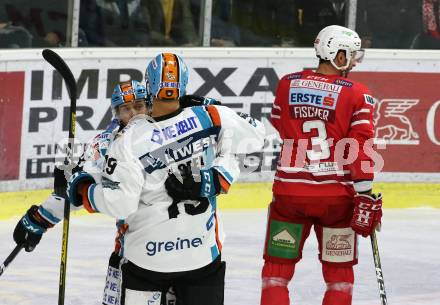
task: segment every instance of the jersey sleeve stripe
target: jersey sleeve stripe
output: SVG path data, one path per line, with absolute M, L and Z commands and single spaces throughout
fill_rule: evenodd
M 94 189 L 96 186 L 96 184 L 91 184 L 89 187 L 85 188 L 82 189 L 81 193 L 83 200 L 83 205 L 86 210 L 91 213 L 93 213 L 98 212 L 98 211 L 94 203 Z
M 372 123 L 368 120 L 357 120 L 359 121 L 355 121 L 351 123 L 350 127 L 351 127 L 362 124 L 368 124 Z
M 191 108 L 199 120 L 202 125 L 203 129 L 207 129 L 211 127 L 212 125 L 211 119 L 203 107 L 202 107 L 196 106 L 198 107 L 193 107 Z
M 54 225 L 61 221 L 60 219 L 56 217 L 51 213 L 47 210 L 41 206 L 40 206 L 38 210 L 38 212 L 40 215 L 40 216 L 53 225 Z
M 206 108 L 213 124 L 214 126 L 219 127 L 221 126 L 221 121 L 220 116 L 218 112 L 218 111 L 215 106 L 209 105 L 210 106 L 206 106 Z
M 224 177 L 229 184 L 232 184 L 234 179 L 233 178 L 226 170 L 223 166 L 215 166 L 214 168 Z
M 362 108 L 364 109 L 360 109 L 360 110 L 353 113 L 352 117 L 353 117 L 361 113 L 370 113 L 370 109 L 366 108 Z
M 371 115 L 369 114 L 360 114 L 356 115 L 356 116 L 352 118 L 351 122 L 353 122 L 363 120 L 369 120 L 371 119 Z
M 271 114 L 270 117 L 274 119 L 280 119 L 280 116 L 278 115 Z
M 231 184 L 221 175 L 218 176 L 219 180 L 220 186 L 222 190 L 222 193 L 228 193 L 229 189 Z
M 281 110 L 281 107 L 275 104 L 274 103 L 272 107 L 275 109 L 280 110 Z

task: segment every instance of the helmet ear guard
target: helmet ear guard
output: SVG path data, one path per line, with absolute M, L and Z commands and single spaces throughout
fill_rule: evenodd
M 336 69 L 344 71 L 348 68 L 353 59 L 357 60 L 355 56 L 358 51 L 361 51 L 361 40 L 356 32 L 348 28 L 336 25 L 332 25 L 326 27 L 320 31 L 315 40 L 314 45 L 317 57 L 323 60 L 328 60 Z M 334 60 L 337 54 L 340 50 L 344 51 L 347 59 L 346 65 L 340 67 L 335 64 Z

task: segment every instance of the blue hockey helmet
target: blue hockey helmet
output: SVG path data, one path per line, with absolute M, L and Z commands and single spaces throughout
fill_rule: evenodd
M 141 82 L 134 80 L 125 82 L 121 82 L 117 85 L 115 87 L 112 94 L 111 99 L 111 106 L 114 114 L 116 114 L 117 107 L 125 103 L 128 103 L 140 100 L 144 100 L 148 105 L 149 101 L 147 91 L 145 86 L 140 83 Z
M 171 53 L 161 53 L 151 60 L 147 67 L 145 74 L 145 80 L 148 93 L 161 100 L 176 100 L 185 95 L 188 81 L 188 69 L 182 58 L 175 54 Z

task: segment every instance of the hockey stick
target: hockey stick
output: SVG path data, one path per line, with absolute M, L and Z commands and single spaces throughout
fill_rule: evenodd
M 68 92 L 70 99 L 70 110 L 69 133 L 68 149 L 66 158 L 64 162 L 67 167 L 68 164 L 73 165 L 73 155 L 76 119 L 76 111 L 77 89 L 76 82 L 70 69 L 61 57 L 53 51 L 49 49 L 44 49 L 42 55 L 46 61 L 52 65 L 60 74 L 66 83 Z M 64 211 L 63 230 L 62 239 L 61 260 L 60 265 L 59 288 L 58 305 L 63 305 L 65 296 L 65 287 L 67 260 L 69 226 L 70 214 L 70 204 L 67 197 L 64 204 Z
M 2 275 L 8 266 L 15 258 L 22 249 L 23 249 L 24 245 L 25 244 L 17 244 L 15 248 L 13 250 L 5 260 L 0 266 L 0 276 Z
M 370 237 L 371 238 L 371 242 L 372 248 L 375 267 L 376 272 L 376 276 L 379 288 L 379 292 L 381 303 L 381 305 L 388 305 L 387 300 L 384 282 L 383 274 L 380 259 L 378 246 L 377 239 L 375 231 L 374 230 Z

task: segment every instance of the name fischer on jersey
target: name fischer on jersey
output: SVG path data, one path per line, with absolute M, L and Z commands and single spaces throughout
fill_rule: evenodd
M 294 106 L 292 107 L 291 108 L 292 116 L 297 119 L 299 118 L 303 119 L 310 118 L 318 118 L 322 120 L 329 121 L 330 114 L 329 110 L 311 106 Z

